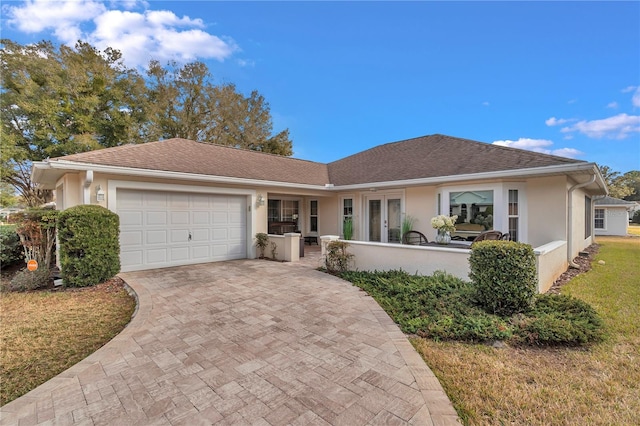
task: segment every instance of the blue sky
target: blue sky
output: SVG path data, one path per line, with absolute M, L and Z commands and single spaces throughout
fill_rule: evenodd
M 270 102 L 275 132 L 289 127 L 296 157 L 327 163 L 376 145 L 436 133 L 523 148 L 594 162 L 622 173 L 640 169 L 640 2 L 223 2 L 201 1 L 2 1 L 2 37 L 23 43 L 45 40 L 72 45 L 79 38 L 100 48 L 113 47 L 121 50 L 128 65 L 143 69 L 150 59 L 206 62 L 218 82 L 233 82 L 245 94 L 256 88 Z

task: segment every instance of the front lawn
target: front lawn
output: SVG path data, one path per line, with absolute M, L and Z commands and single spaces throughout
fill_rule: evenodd
M 640 238 L 597 237 L 600 249 L 592 265 L 592 270 L 577 276 L 561 289 L 561 293 L 580 298 L 594 307 L 606 324 L 607 335 L 603 342 L 584 348 L 557 347 L 549 348 L 508 347 L 499 350 L 486 345 L 454 342 L 440 342 L 423 338 L 411 339 L 414 345 L 441 382 L 465 424 L 474 425 L 512 424 L 543 425 L 637 425 L 640 411 L 640 301 L 640 276 L 637 271 L 640 260 Z
M 75 364 L 97 350 L 116 335 L 128 324 L 135 309 L 135 301 L 127 292 L 118 278 L 108 282 L 87 288 L 52 291 L 38 291 L 19 293 L 3 293 L 0 299 L 0 406 L 20 396 Z

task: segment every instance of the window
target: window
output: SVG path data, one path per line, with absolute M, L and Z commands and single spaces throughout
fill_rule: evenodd
M 586 196 L 585 197 L 585 238 L 587 238 L 591 237 L 592 231 L 592 209 L 591 198 Z
M 508 230 L 510 237 L 512 241 L 518 241 L 519 217 L 518 190 L 508 190 Z
M 318 201 L 316 200 L 311 200 L 310 203 L 309 216 L 310 222 L 309 220 L 310 225 L 309 230 L 310 232 L 317 233 L 318 231 Z
M 595 229 L 605 229 L 605 209 L 597 208 L 594 211 L 594 225 Z
M 494 210 L 493 199 L 493 190 L 486 190 L 482 191 L 473 191 L 449 192 L 449 211 L 450 215 L 458 215 L 457 224 L 473 224 L 482 225 L 485 230 L 493 229 L 493 216 Z
M 299 215 L 298 200 L 269 199 L 268 204 L 268 232 L 271 234 L 282 234 L 288 232 L 293 232 L 298 230 L 298 219 Z
M 344 229 L 344 223 L 348 220 L 354 221 L 353 220 L 353 199 L 351 198 L 344 198 L 342 201 L 342 221 L 341 223 L 343 228 L 341 231 L 345 230 Z

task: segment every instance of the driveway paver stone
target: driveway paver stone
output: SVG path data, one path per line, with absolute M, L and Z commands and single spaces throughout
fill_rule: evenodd
M 396 325 L 371 297 L 349 283 L 301 264 L 272 262 L 264 260 L 240 260 L 120 274 L 138 297 L 138 308 L 131 323 L 108 344 L 70 369 L 0 409 L 0 424 L 155 425 L 414 425 L 459 425 L 456 413 L 438 381 Z

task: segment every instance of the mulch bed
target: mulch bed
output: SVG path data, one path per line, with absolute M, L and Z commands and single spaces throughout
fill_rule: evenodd
M 593 244 L 581 251 L 581 255 L 577 257 L 572 261 L 580 267 L 576 268 L 570 267 L 557 279 L 547 293 L 560 294 L 562 286 L 576 276 L 591 269 L 591 264 L 595 256 L 599 250 L 599 244 Z

